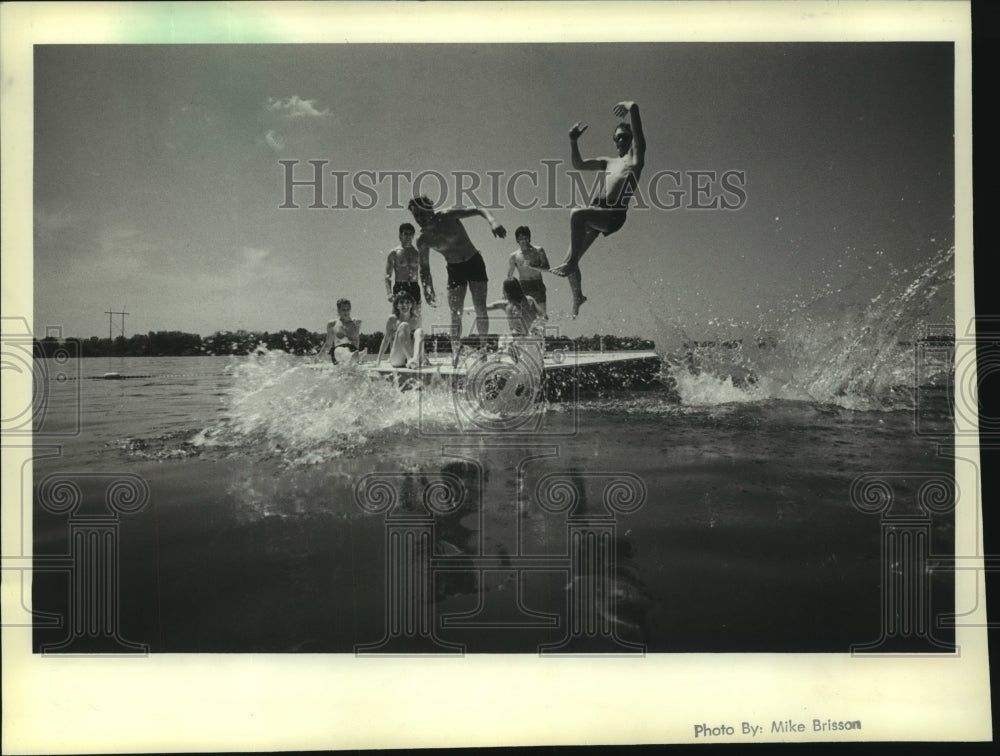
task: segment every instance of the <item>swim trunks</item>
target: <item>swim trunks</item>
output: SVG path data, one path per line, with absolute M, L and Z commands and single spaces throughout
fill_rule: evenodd
M 603 235 L 608 236 L 620 230 L 626 221 L 626 212 L 627 206 L 623 207 L 609 204 L 606 200 L 599 199 L 592 202 L 592 206 L 615 211 L 610 216 L 610 222 L 606 231 L 601 232 Z
M 484 282 L 488 281 L 486 266 L 481 254 L 477 253 L 461 263 L 448 263 L 446 267 L 448 274 L 448 289 L 459 288 L 471 282 Z
M 540 279 L 520 279 L 521 288 L 524 294 L 531 297 L 539 303 L 546 303 L 546 289 L 544 281 Z
M 416 305 L 421 303 L 421 293 L 419 283 L 415 281 L 397 281 L 393 286 L 392 292 L 394 300 L 399 292 L 403 291 L 409 294 L 413 299 Z

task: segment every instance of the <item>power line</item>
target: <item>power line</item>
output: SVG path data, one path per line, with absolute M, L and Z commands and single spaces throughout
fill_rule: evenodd
M 109 314 L 109 342 L 113 341 L 112 332 L 113 315 L 121 315 L 121 334 L 124 338 L 125 326 L 125 316 L 131 314 L 124 311 L 105 311 L 105 314 Z

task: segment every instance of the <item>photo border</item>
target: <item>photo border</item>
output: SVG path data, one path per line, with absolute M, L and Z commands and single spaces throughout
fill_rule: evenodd
M 31 628 L 3 627 L 4 752 L 35 752 L 350 749 L 440 746 L 695 743 L 694 725 L 822 718 L 864 721 L 864 730 L 836 735 L 841 740 L 977 741 L 992 738 L 985 615 L 985 582 L 975 569 L 956 573 L 956 611 L 972 608 L 980 621 L 956 627 L 957 654 L 945 657 L 861 658 L 845 654 L 656 654 L 637 659 L 545 659 L 532 656 L 471 655 L 458 659 L 359 659 L 351 655 L 156 654 L 138 659 L 47 658 L 31 652 Z M 670 41 L 947 41 L 955 43 L 956 331 L 974 322 L 972 234 L 971 11 L 968 2 L 790 2 L 764 3 L 434 3 L 293 3 L 5 4 L 0 7 L 0 67 L 3 75 L 2 180 L 3 317 L 32 317 L 32 180 L 32 44 L 145 44 L 433 42 Z M 33 453 L 24 442 L 3 439 L 3 558 L 30 559 L 17 539 L 31 543 L 30 490 L 23 490 L 20 471 Z M 956 558 L 983 559 L 978 445 L 956 447 L 956 476 L 964 495 L 956 507 Z M 2 580 L 4 625 L 22 609 L 17 581 Z M 3 405 L 30 397 L 30 381 L 4 377 Z M 795 741 L 831 740 L 805 732 Z M 710 742 L 750 742 L 738 736 Z

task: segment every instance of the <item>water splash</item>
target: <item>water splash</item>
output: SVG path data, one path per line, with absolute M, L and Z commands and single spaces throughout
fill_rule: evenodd
M 416 435 L 420 428 L 447 428 L 455 423 L 455 414 L 450 389 L 446 386 L 431 386 L 418 390 L 403 390 L 391 380 L 379 378 L 360 366 L 317 364 L 281 351 L 261 351 L 256 355 L 233 363 L 230 367 L 232 382 L 222 398 L 225 406 L 221 421 L 197 434 L 192 443 L 197 447 L 251 449 L 259 455 L 277 455 L 293 464 L 318 463 L 375 442 L 390 433 L 398 440 L 400 435 Z
M 704 405 L 784 399 L 833 404 L 847 409 L 866 410 L 911 408 L 916 382 L 916 341 L 925 336 L 928 326 L 950 326 L 953 333 L 954 271 L 954 248 L 938 252 L 917 271 L 890 269 L 884 288 L 864 305 L 852 305 L 848 288 L 826 290 L 768 322 L 748 324 L 713 322 L 724 337 L 701 343 L 689 338 L 683 327 L 654 315 L 658 322 L 657 345 L 663 357 L 666 371 L 685 405 Z

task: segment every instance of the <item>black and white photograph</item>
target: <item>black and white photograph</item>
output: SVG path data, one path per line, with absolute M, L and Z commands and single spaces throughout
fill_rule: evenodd
M 992 737 L 986 643 L 972 250 L 970 9 L 967 3 L 325 3 L 10 5 L 3 6 L 4 698 L 19 722 L 5 737 L 4 752 L 264 750 L 504 745 L 988 740 Z M 41 724 L 50 716 L 80 728 L 81 740 L 63 740 Z

